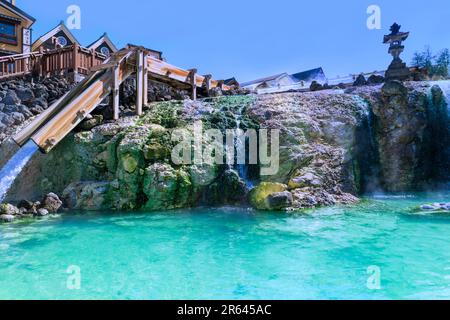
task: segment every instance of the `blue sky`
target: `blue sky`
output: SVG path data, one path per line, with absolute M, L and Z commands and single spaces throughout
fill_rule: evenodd
M 162 51 L 169 62 L 178 66 L 188 68 L 196 67 L 202 73 L 211 73 L 217 79 L 235 76 L 242 82 L 263 76 L 284 72 L 293 73 L 322 66 L 329 78 L 339 75 L 385 69 L 390 62 L 386 46 L 382 44 L 382 38 L 394 21 L 399 22 L 405 31 L 411 31 L 410 38 L 405 44 L 404 60 L 409 62 L 414 51 L 429 45 L 434 51 L 450 46 L 450 1 L 446 0 L 388 0 L 349 0 L 341 1 L 323 0 L 319 1 L 303 0 L 231 0 L 223 1 L 191 0 L 131 0 L 123 1 L 109 0 L 17 0 L 16 5 L 38 19 L 33 28 L 33 40 L 64 20 L 68 20 L 67 7 L 74 4 L 81 8 L 81 30 L 74 30 L 75 35 L 83 45 L 89 44 L 106 31 L 120 48 L 128 43 L 139 44 Z M 366 26 L 368 5 L 377 4 L 381 9 L 382 30 L 369 30 Z

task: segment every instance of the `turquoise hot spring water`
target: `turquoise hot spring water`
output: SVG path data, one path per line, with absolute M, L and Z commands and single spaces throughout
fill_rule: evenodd
M 375 197 L 367 198 L 358 206 L 325 208 L 301 213 L 268 213 L 239 208 L 207 208 L 157 213 L 94 213 L 72 212 L 43 219 L 0 225 L 0 299 L 446 299 L 450 298 L 450 215 L 415 212 L 414 208 L 423 203 L 450 201 L 450 193 L 435 193 Z M 73 288 L 73 275 L 78 275 L 79 287 Z M 379 281 L 379 286 L 373 286 L 374 275 Z

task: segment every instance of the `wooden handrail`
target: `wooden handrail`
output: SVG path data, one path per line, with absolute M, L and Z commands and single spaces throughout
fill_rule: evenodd
M 33 72 L 40 76 L 47 76 L 57 74 L 72 72 L 79 73 L 86 76 L 92 68 L 103 63 L 108 57 L 98 52 L 76 45 L 66 47 L 24 54 L 13 55 L 0 58 L 0 79 L 5 79 L 17 76 L 25 75 Z

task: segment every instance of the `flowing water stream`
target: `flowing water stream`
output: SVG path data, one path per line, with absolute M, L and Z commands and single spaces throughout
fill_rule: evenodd
M 7 194 L 14 181 L 32 157 L 38 150 L 38 146 L 34 142 L 30 140 L 29 142 L 16 152 L 16 153 L 7 163 L 0 171 L 0 203 L 4 200 Z
M 431 81 L 430 84 L 432 86 L 436 85 L 440 87 L 444 94 L 445 95 L 449 110 L 450 110 L 450 80 L 442 80 L 440 81 Z
M 249 178 L 249 172 L 248 168 L 249 168 L 247 163 L 241 164 L 243 163 L 237 163 L 235 167 L 240 177 L 246 184 L 248 189 L 250 189 L 253 187 L 253 183 Z M 245 154 L 246 158 L 247 158 L 246 148 L 246 144 L 245 139 L 237 139 L 239 138 L 235 139 L 235 145 L 236 153 L 237 155 L 241 154 Z M 244 106 L 243 106 L 238 109 L 236 122 L 237 126 L 237 129 L 240 129 L 245 108 Z

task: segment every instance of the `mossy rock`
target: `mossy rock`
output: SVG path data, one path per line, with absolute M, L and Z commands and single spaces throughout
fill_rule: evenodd
M 168 164 L 156 163 L 146 168 L 143 186 L 143 190 L 148 200 L 142 209 L 153 211 L 158 210 L 167 210 L 186 207 L 190 205 L 192 190 L 192 185 L 189 174 L 182 169 L 176 170 Z
M 263 182 L 259 185 L 250 192 L 250 204 L 255 208 L 259 210 L 270 210 L 270 207 L 267 201 L 268 197 L 273 194 L 282 192 L 287 191 L 288 187 L 286 185 L 279 183 Z
M 161 144 L 157 142 L 151 142 L 145 146 L 143 150 L 145 159 L 154 162 L 160 160 L 164 160 L 170 157 L 171 152 L 170 148 Z
M 124 170 L 128 173 L 134 173 L 136 170 L 138 166 L 138 160 L 137 160 L 130 154 L 126 154 L 121 158 L 121 162 Z

